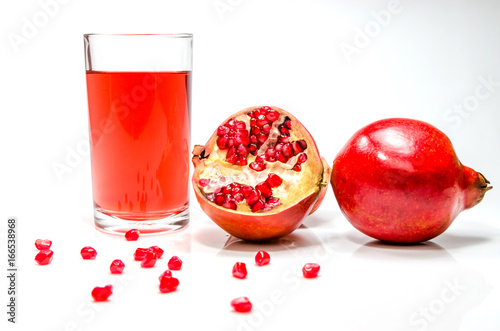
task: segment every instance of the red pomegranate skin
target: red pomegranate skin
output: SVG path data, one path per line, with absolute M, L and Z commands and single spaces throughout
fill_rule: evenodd
M 331 184 L 341 210 L 354 227 L 367 235 L 380 240 L 399 243 L 416 243 L 432 239 L 445 231 L 461 211 L 472 207 L 481 201 L 486 191 L 490 189 L 488 182 L 481 174 L 461 164 L 448 137 L 442 132 L 430 124 L 417 120 L 398 118 L 393 118 L 374 122 L 355 133 L 338 154 L 333 163 Z

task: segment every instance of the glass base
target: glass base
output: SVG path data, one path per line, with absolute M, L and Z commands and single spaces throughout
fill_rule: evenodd
M 107 233 L 122 235 L 131 229 L 136 229 L 140 231 L 141 235 L 149 235 L 170 233 L 177 232 L 186 228 L 189 223 L 189 208 L 187 207 L 181 211 L 174 214 L 164 215 L 148 215 L 148 217 L 133 215 L 111 215 L 105 211 L 99 208 L 94 208 L 94 219 L 96 228 L 101 231 Z

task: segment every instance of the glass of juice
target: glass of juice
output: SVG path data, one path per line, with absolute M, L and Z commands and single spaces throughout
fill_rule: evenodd
M 144 234 L 176 231 L 185 228 L 189 222 L 190 113 L 192 58 L 192 34 L 85 34 L 84 38 L 92 173 L 92 185 L 94 205 L 94 219 L 97 228 L 105 232 L 122 233 L 134 228 Z

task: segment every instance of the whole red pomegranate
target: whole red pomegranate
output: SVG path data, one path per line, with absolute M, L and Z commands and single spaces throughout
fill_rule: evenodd
M 259 106 L 245 109 L 231 116 L 222 123 L 204 146 L 195 146 L 192 160 L 195 168 L 192 181 L 195 194 L 202 210 L 217 224 L 231 235 L 250 241 L 267 240 L 282 237 L 294 231 L 306 216 L 318 208 L 326 192 L 330 174 L 330 168 L 325 160 L 320 156 L 313 138 L 301 123 L 294 116 L 277 107 Z
M 436 237 L 446 230 L 461 211 L 473 207 L 481 201 L 485 193 L 491 188 L 483 175 L 461 164 L 448 137 L 442 132 L 430 124 L 413 119 L 393 118 L 374 122 L 355 133 L 335 158 L 332 170 L 331 184 L 342 212 L 354 227 L 371 237 L 385 241 L 401 243 L 417 243 Z

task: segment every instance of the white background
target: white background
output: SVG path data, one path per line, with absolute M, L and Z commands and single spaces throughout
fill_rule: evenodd
M 0 214 L 3 220 L 15 215 L 19 221 L 18 325 L 6 323 L 7 278 L 0 280 L 1 324 L 15 330 L 203 329 L 208 330 L 500 330 L 500 190 L 495 187 L 480 205 L 460 215 L 446 233 L 423 245 L 407 247 L 387 247 L 357 232 L 342 215 L 330 189 L 320 210 L 290 236 L 269 244 L 251 244 L 231 239 L 202 213 L 193 198 L 191 227 L 177 235 L 148 238 L 134 243 L 99 233 L 93 228 L 89 157 L 86 153 L 87 109 L 82 34 L 87 33 L 145 33 L 190 32 L 194 34 L 194 63 L 192 111 L 192 144 L 205 142 L 222 120 L 234 112 L 253 105 L 272 104 L 294 113 L 312 133 L 324 158 L 330 163 L 351 134 L 369 122 L 388 117 L 410 117 L 430 122 L 449 135 L 462 162 L 484 174 L 496 186 L 500 181 L 500 1 L 419 1 L 261 0 L 121 1 L 29 0 L 5 1 L 0 5 L 1 39 L 1 113 Z M 154 269 L 141 269 L 131 256 L 136 247 L 163 246 L 166 256 L 179 255 L 184 261 L 183 270 L 176 273 L 181 283 L 177 292 L 159 295 L 156 278 L 166 267 L 166 257 Z M 34 264 L 36 238 L 52 238 L 55 255 L 52 265 L 41 267 Z M 109 302 L 97 305 L 89 298 L 92 287 L 113 283 L 116 290 Z M 233 313 L 228 302 L 245 294 L 255 304 L 253 313 L 244 315 Z M 320 262 L 321 277 L 308 281 L 299 276 L 303 263 Z M 253 255 L 261 248 L 271 252 L 272 264 L 261 268 L 253 265 Z M 248 280 L 232 279 L 231 267 L 237 261 L 247 262 Z M 125 273 L 120 277 L 109 275 L 108 264 L 117 257 L 126 263 Z M 84 245 L 93 245 L 99 253 L 95 261 L 82 261 L 78 253 Z M 6 224 L 2 221 L 0 256 L 6 262 Z M 58 177 L 53 167 L 57 163 L 67 164 L 75 150 L 69 171 Z

